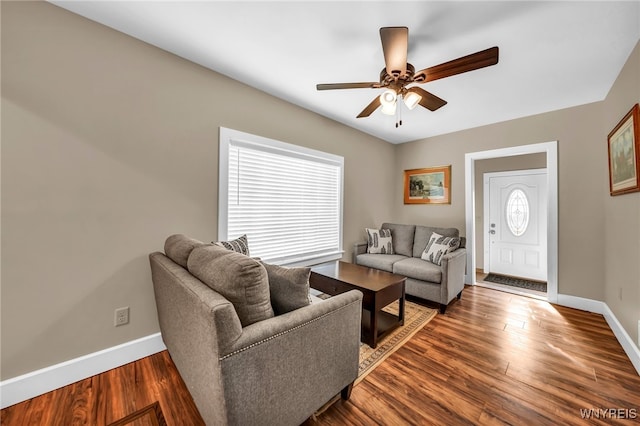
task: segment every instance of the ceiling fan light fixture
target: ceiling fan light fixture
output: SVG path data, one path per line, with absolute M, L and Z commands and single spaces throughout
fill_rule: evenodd
M 418 104 L 421 100 L 422 98 L 423 97 L 418 94 L 414 92 L 409 92 L 404 95 L 403 96 L 403 100 L 405 104 L 409 110 L 413 110 Z
M 383 107 L 388 106 L 394 106 L 394 112 L 395 110 L 395 105 L 397 97 L 397 95 L 395 91 L 390 89 L 386 89 L 380 96 L 380 101 Z
M 396 111 L 396 104 L 394 103 L 390 104 L 382 104 L 381 112 L 384 114 L 389 115 L 395 115 Z

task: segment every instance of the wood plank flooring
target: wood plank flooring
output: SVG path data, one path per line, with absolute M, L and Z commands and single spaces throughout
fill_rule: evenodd
M 479 287 L 466 287 L 461 300 L 452 302 L 445 315 L 438 315 L 409 341 L 355 387 L 348 402 L 339 401 L 315 419 L 308 420 L 304 425 L 504 425 L 529 425 L 640 424 L 640 378 L 601 315 L 560 307 L 535 299 Z M 168 425 L 200 425 L 204 424 L 166 351 L 5 409 L 0 412 L 2 425 L 106 425 L 158 400 Z M 581 410 L 615 410 L 595 412 L 600 418 L 582 419 Z

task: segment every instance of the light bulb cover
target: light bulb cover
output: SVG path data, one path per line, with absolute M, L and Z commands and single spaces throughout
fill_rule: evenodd
M 383 106 L 387 105 L 395 105 L 396 99 L 397 99 L 397 95 L 395 91 L 390 89 L 386 89 L 380 96 L 380 101 Z
M 413 110 L 418 104 L 422 98 L 423 97 L 414 92 L 409 92 L 404 95 L 403 96 L 403 100 L 408 109 Z
M 381 111 L 383 114 L 390 115 L 395 115 L 396 111 L 396 104 L 394 103 L 390 103 L 392 104 L 382 104 L 382 108 Z

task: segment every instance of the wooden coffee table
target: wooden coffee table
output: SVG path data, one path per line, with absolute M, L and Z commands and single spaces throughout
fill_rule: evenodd
M 363 301 L 362 328 L 361 341 L 376 349 L 378 339 L 395 328 L 404 324 L 405 288 L 406 277 L 354 264 L 339 261 L 334 263 L 320 265 L 312 268 L 310 278 L 310 287 L 332 296 L 354 289 L 359 290 L 363 293 Z M 399 312 L 398 317 L 382 310 L 382 308 L 399 299 Z

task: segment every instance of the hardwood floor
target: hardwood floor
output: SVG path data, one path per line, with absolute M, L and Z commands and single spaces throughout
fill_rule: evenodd
M 339 401 L 315 419 L 308 420 L 304 425 L 381 425 L 534 424 L 539 425 L 640 424 L 640 378 L 601 315 L 556 306 L 540 300 L 478 287 L 466 287 L 461 300 L 452 302 L 445 315 L 438 315 L 409 341 L 355 387 L 348 402 Z M 166 351 L 5 409 L 1 413 L 2 425 L 105 425 L 158 400 L 168 425 L 200 425 L 204 424 Z M 594 412 L 600 417 L 584 420 L 585 410 L 616 410 Z

